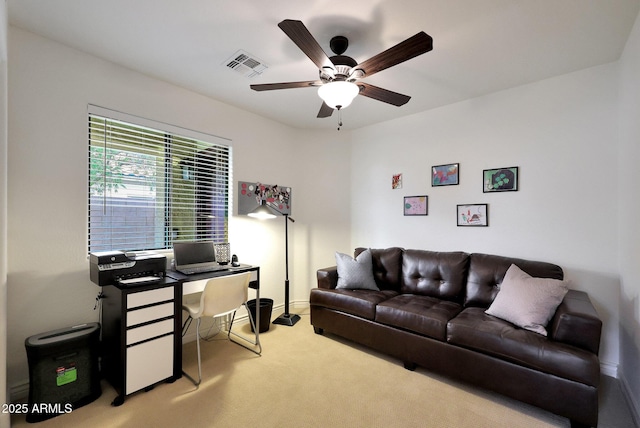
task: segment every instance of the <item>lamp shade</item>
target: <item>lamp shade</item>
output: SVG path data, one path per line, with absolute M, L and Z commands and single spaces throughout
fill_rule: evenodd
M 260 219 L 269 219 L 277 217 L 273 212 L 268 206 L 265 200 L 262 200 L 260 205 L 254 210 L 247 214 L 248 216 Z
M 319 87 L 318 92 L 319 97 L 330 107 L 333 109 L 340 109 L 345 108 L 350 105 L 353 100 L 359 93 L 359 88 L 355 83 L 344 81 L 334 81 L 325 84 Z

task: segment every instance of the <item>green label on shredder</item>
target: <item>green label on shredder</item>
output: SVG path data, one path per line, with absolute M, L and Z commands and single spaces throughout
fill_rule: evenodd
M 61 367 L 57 368 L 56 373 L 57 371 L 57 376 L 56 380 L 57 386 L 60 386 L 68 384 L 77 380 L 77 371 L 74 365 L 70 367 Z

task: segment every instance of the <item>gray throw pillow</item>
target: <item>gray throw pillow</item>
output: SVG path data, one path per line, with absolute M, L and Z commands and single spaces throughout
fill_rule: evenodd
M 337 289 L 358 289 L 379 290 L 375 282 L 373 274 L 373 269 L 372 258 L 370 250 L 366 250 L 361 253 L 355 259 L 348 255 L 336 252 L 335 254 L 337 267 L 338 277 Z
M 485 312 L 490 315 L 503 319 L 522 328 L 547 336 L 546 327 L 568 290 L 568 283 L 560 280 L 545 278 L 536 278 L 532 277 L 513 264 L 507 271 L 494 301 Z

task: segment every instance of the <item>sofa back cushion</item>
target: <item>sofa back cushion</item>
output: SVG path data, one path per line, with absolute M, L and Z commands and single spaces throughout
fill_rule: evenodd
M 401 275 L 403 252 L 403 248 L 394 247 L 383 249 L 371 249 L 374 277 L 376 284 L 380 290 L 388 290 L 399 291 L 401 283 Z M 355 248 L 354 257 L 356 257 L 367 248 Z
M 469 254 L 462 252 L 437 252 L 421 250 L 405 250 L 403 257 L 401 293 L 422 295 L 461 303 L 464 295 L 464 289 L 469 263 Z
M 534 277 L 544 278 L 563 279 L 563 272 L 561 267 L 551 263 L 477 253 L 470 255 L 470 262 L 464 302 L 464 307 L 471 306 L 485 308 L 489 307 L 498 293 L 498 287 L 502 282 L 505 275 L 512 263 L 518 266 L 521 270 Z

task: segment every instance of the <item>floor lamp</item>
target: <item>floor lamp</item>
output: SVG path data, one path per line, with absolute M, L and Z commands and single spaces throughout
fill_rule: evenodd
M 296 314 L 289 314 L 289 275 L 288 252 L 288 221 L 294 222 L 296 221 L 286 213 L 282 212 L 265 200 L 261 200 L 261 205 L 247 215 L 256 218 L 265 219 L 270 218 L 274 218 L 277 216 L 272 212 L 275 211 L 285 217 L 285 284 L 285 306 L 284 313 L 274 320 L 273 324 L 292 326 L 300 320 L 300 316 Z

